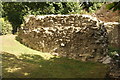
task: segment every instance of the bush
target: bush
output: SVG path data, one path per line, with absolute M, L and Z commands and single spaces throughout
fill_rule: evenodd
M 4 35 L 9 34 L 13 33 L 12 32 L 12 26 L 9 21 L 4 19 L 5 18 L 0 18 L 0 23 L 2 27 L 2 29 L 0 33 Z
M 93 6 L 89 7 L 89 12 L 93 13 L 94 12 L 100 8 L 101 8 L 101 6 L 105 3 L 97 2 L 95 3 L 94 1 Z
M 103 4 L 106 4 L 103 2 L 84 2 L 82 3 L 81 4 L 82 8 L 89 13 L 92 13 L 99 9 Z

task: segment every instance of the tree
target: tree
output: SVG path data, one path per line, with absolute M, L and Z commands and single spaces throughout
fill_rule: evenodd
M 31 14 L 36 15 L 40 15 L 55 14 L 65 14 L 76 13 L 80 13 L 81 8 L 78 2 L 4 2 L 3 4 L 4 14 L 3 12 L 3 17 L 6 17 L 12 25 L 13 27 L 13 33 L 16 33 L 18 28 L 19 28 L 23 21 L 23 16 L 26 15 Z

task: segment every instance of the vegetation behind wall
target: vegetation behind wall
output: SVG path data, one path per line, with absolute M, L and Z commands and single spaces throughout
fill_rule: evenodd
M 94 12 L 96 10 L 100 8 L 101 4 L 104 4 L 102 3 L 94 3 L 90 2 L 86 3 L 87 2 L 82 3 L 78 2 L 3 2 L 2 5 L 3 3 L 3 8 L 4 12 L 1 13 L 3 13 L 3 17 L 6 17 L 12 25 L 13 27 L 13 31 L 11 32 L 16 33 L 17 31 L 18 28 L 19 30 L 21 23 L 22 25 L 23 20 L 23 16 L 32 14 L 33 15 L 40 15 L 55 14 L 78 14 L 90 12 Z

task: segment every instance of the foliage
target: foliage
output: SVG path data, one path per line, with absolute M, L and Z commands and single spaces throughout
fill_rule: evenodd
M 1 0 L 0 3 L 0 18 L 1 18 L 3 10 L 2 8 L 3 6 Z
M 111 3 L 106 6 L 108 9 L 112 9 L 113 11 L 120 10 L 120 0 L 119 2 L 115 2 Z
M 53 14 L 75 14 L 86 13 L 87 10 L 85 11 L 84 9 L 88 9 L 88 12 L 93 12 L 98 9 L 100 8 L 100 6 L 104 3 L 93 2 L 89 2 L 89 4 L 82 3 L 78 2 L 4 2 L 2 3 L 3 5 L 3 9 L 5 11 L 1 13 L 3 13 L 3 17 L 5 17 L 9 20 L 13 27 L 13 33 L 16 33 L 23 21 L 23 16 L 28 15 L 45 15 L 50 14 L 48 15 Z
M 65 6 L 62 8 L 64 8 L 63 12 L 65 12 L 61 14 L 69 14 L 67 13 L 72 14 L 79 13 L 80 14 L 81 9 L 82 11 L 82 7 L 80 7 L 79 3 L 75 2 L 70 3 L 72 2 L 67 2 L 69 3 L 65 3 L 67 4 L 62 6 Z
M 89 12 L 94 12 L 100 8 L 104 3 L 96 2 L 94 2 L 92 7 L 91 5 L 89 8 Z
M 20 3 L 6 2 L 4 3 L 3 4 L 3 8 L 4 12 L 3 13 L 3 17 L 6 17 L 12 25 L 13 29 L 13 33 L 15 33 L 16 32 L 18 27 L 19 27 L 22 22 L 23 11 L 22 13 L 22 11 L 23 7 L 21 3 L 20 1 Z
M 7 34 L 11 34 L 12 32 L 12 26 L 9 21 L 4 19 L 5 18 L 0 18 L 0 22 L 2 23 L 0 23 L 2 27 L 2 31 L 0 33 L 4 35 Z
M 84 2 L 80 5 L 82 5 L 83 9 L 87 10 L 85 11 L 92 13 L 90 12 L 95 12 L 97 10 L 104 4 L 106 3 L 103 2 Z
M 10 22 L 12 23 L 13 29 L 13 33 L 17 32 L 17 28 L 19 28 L 22 23 L 23 19 L 23 16 L 26 15 L 31 14 L 35 15 L 39 15 L 54 14 L 68 14 L 79 13 L 82 8 L 80 7 L 79 3 L 75 2 L 4 2 L 3 4 L 4 14 L 3 12 L 3 17 L 7 17 Z

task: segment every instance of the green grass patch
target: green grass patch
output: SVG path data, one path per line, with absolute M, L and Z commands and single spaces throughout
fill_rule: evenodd
M 43 53 L 32 49 L 28 47 L 27 47 L 19 42 L 15 39 L 16 35 L 2 35 L 4 36 L 0 36 L 0 40 L 2 40 L 2 50 L 0 51 L 5 52 L 7 52 L 13 54 L 17 56 L 20 56 L 22 54 L 34 54 L 39 55 L 44 58 L 48 59 L 54 56 L 50 55 L 52 54 L 47 53 Z
M 3 77 L 8 78 L 27 78 L 25 77 L 30 78 L 104 78 L 106 74 L 108 66 L 100 63 L 88 62 L 83 62 L 71 59 L 60 57 L 62 58 L 52 58 L 48 60 L 47 60 L 43 58 L 39 55 L 35 55 L 27 54 L 21 55 L 18 59 L 15 55 L 7 53 L 3 53 Z

